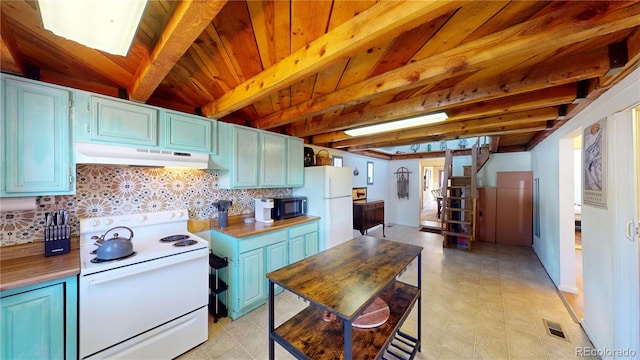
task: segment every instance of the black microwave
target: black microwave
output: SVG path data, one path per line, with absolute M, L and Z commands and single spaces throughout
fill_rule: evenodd
M 307 197 L 288 197 L 286 198 L 274 198 L 274 206 L 271 210 L 271 215 L 272 219 L 279 220 L 300 216 L 307 215 Z

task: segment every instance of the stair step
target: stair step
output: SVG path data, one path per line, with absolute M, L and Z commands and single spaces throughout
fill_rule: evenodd
M 446 223 L 453 224 L 471 225 L 472 225 L 472 221 L 468 221 L 454 220 L 445 220 Z
M 450 179 L 471 179 L 471 176 L 450 176 Z
M 445 198 L 447 199 L 460 200 L 473 199 L 473 197 L 471 196 L 449 196 Z
M 449 207 L 445 207 L 444 210 L 454 211 L 465 212 L 473 212 L 473 210 L 472 209 L 458 208 Z
M 471 186 L 469 185 L 451 185 L 447 188 L 452 189 L 464 189 L 471 188 Z
M 455 232 L 443 231 L 443 235 L 452 236 L 463 237 L 471 239 L 473 238 L 473 236 L 472 234 L 460 233 Z

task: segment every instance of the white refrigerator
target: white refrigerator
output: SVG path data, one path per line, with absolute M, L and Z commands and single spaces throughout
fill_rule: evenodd
M 352 227 L 353 223 L 352 182 L 352 169 L 347 167 L 317 166 L 304 168 L 304 187 L 293 189 L 293 196 L 306 196 L 308 200 L 307 211 L 308 215 L 320 216 L 319 229 L 319 243 L 320 251 L 329 248 L 351 239 L 353 235 Z

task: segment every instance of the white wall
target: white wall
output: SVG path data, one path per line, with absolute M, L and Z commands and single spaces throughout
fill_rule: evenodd
M 491 154 L 489 159 L 487 162 L 478 173 L 477 182 L 478 186 L 485 187 L 495 187 L 497 182 L 497 176 L 496 172 L 501 171 L 532 171 L 531 156 L 530 152 L 515 152 L 513 153 L 499 153 Z
M 636 194 L 627 194 L 626 198 L 614 190 L 613 186 L 633 188 L 634 177 L 621 173 L 620 157 L 614 159 L 613 154 L 630 154 L 633 150 L 629 139 L 622 141 L 613 133 L 622 134 L 631 130 L 631 118 L 614 121 L 616 112 L 625 111 L 628 115 L 630 107 L 640 102 L 640 68 L 600 97 L 531 151 L 534 177 L 540 178 L 540 211 L 541 235 L 534 239 L 534 249 L 553 281 L 558 285 L 560 281 L 561 262 L 560 245 L 563 240 L 561 228 L 570 224 L 560 223 L 560 219 L 572 216 L 573 208 L 560 202 L 561 192 L 566 191 L 561 180 L 564 171 L 563 162 L 560 158 L 562 140 L 578 129 L 584 128 L 604 118 L 608 119 L 606 124 L 607 160 L 605 168 L 607 172 L 607 209 L 583 205 L 582 212 L 583 277 L 584 291 L 584 315 L 583 326 L 595 346 L 601 349 L 617 349 L 631 347 L 638 357 L 638 300 L 636 295 L 630 293 L 630 289 L 637 289 L 639 280 L 637 269 L 638 244 L 627 241 L 622 235 L 616 215 L 622 202 L 637 201 Z M 623 283 L 617 275 L 616 265 L 622 261 L 633 266 L 626 271 L 635 273 Z M 622 301 L 634 296 L 633 309 L 628 308 L 630 301 Z M 572 193 L 573 184 L 568 187 Z
M 396 160 L 388 162 L 388 170 L 386 176 L 388 184 L 387 196 L 388 200 L 385 207 L 385 218 L 386 222 L 402 225 L 416 227 L 419 225 L 420 209 L 421 209 L 420 198 L 421 194 L 420 183 L 421 171 L 419 158 L 410 160 Z M 399 199 L 397 191 L 397 175 L 393 174 L 401 167 L 406 167 L 411 173 L 409 177 L 409 196 Z

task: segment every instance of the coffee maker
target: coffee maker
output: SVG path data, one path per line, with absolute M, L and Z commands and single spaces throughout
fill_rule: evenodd
M 266 198 L 255 198 L 255 219 L 257 222 L 268 223 L 273 223 L 273 220 L 271 216 L 271 210 L 274 206 L 274 200 Z

